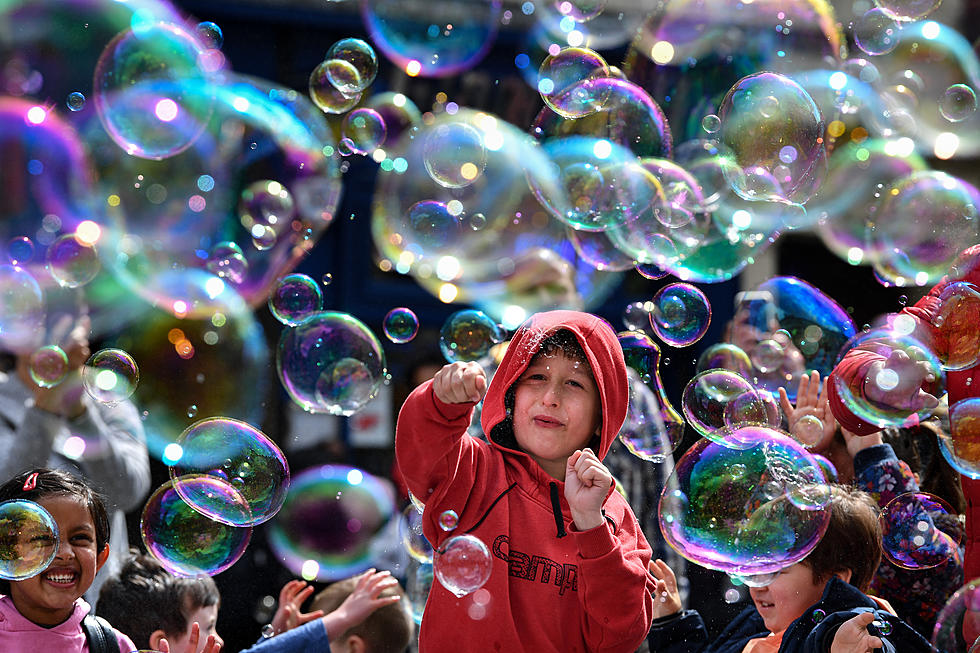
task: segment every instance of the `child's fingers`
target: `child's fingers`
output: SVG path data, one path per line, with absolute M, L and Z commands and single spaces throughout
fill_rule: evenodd
M 789 401 L 788 395 L 783 387 L 779 387 L 778 390 L 780 407 L 788 419 L 794 411 L 794 405 Z
M 170 653 L 169 642 L 164 638 L 160 638 L 159 645 L 160 653 Z
M 218 644 L 214 635 L 210 635 L 207 640 L 203 649 L 202 653 L 220 653 L 220 645 Z
M 187 645 L 187 651 L 196 652 L 200 636 L 200 624 L 196 621 L 192 623 Z

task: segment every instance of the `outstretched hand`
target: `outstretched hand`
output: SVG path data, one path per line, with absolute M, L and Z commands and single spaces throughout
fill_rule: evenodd
M 160 653 L 197 653 L 200 636 L 200 624 L 196 621 L 192 623 L 189 638 L 183 651 L 172 651 L 168 642 L 164 637 L 159 641 Z M 221 646 L 216 640 L 215 635 L 210 635 L 205 642 L 204 647 L 200 653 L 220 653 Z
M 834 435 L 837 425 L 829 404 L 827 389 L 827 379 L 821 381 L 819 372 L 813 371 L 808 375 L 804 375 L 800 378 L 794 407 L 783 387 L 778 388 L 780 405 L 787 417 L 789 430 L 795 438 L 809 449 L 821 451 L 828 447 Z M 813 420 L 820 420 L 818 424 Z
M 907 411 L 911 413 L 934 408 L 939 405 L 939 400 L 921 387 L 925 383 L 933 383 L 936 378 L 927 361 L 912 357 L 904 350 L 894 349 L 884 361 L 877 361 L 870 366 L 864 381 L 864 394 L 867 399 L 878 405 Z
M 611 474 L 590 448 L 574 451 L 568 459 L 566 465 L 564 494 L 577 529 L 582 531 L 597 527 L 604 522 L 601 510 L 609 490 L 614 482 Z
M 648 569 L 650 573 L 656 580 L 656 587 L 654 596 L 653 617 L 658 618 L 668 616 L 680 612 L 682 608 L 680 595 L 677 588 L 676 577 L 671 568 L 661 559 L 649 561 Z
M 441 401 L 448 404 L 463 403 L 477 403 L 482 399 L 487 389 L 487 379 L 486 374 L 482 366 L 475 362 L 456 362 L 447 365 L 440 369 L 433 378 L 432 387 L 435 396 Z
M 874 612 L 863 612 L 844 622 L 840 627 L 835 635 L 830 649 L 830 653 L 868 653 L 883 646 L 882 640 L 878 637 L 870 634 L 866 628 L 875 620 Z
M 277 610 L 271 623 L 275 635 L 280 634 L 323 616 L 323 610 L 318 610 L 307 613 L 301 612 L 301 607 L 314 591 L 314 587 L 301 580 L 291 580 L 284 585 L 280 592 Z

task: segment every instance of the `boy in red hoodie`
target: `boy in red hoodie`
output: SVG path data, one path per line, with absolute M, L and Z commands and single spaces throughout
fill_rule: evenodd
M 460 598 L 434 582 L 420 629 L 420 652 L 523 651 L 566 653 L 591 651 L 632 652 L 640 646 L 652 622 L 654 579 L 646 572 L 651 551 L 626 500 L 613 489 L 613 478 L 601 463 L 625 419 L 628 397 L 626 368 L 621 347 L 612 329 L 599 317 L 576 311 L 552 311 L 533 315 L 514 335 L 488 389 L 484 370 L 477 363 L 452 363 L 413 391 L 401 409 L 397 426 L 395 454 L 411 492 L 425 504 L 424 534 L 437 550 L 451 536 L 467 533 L 481 539 L 492 552 L 493 572 L 484 587 Z M 471 412 L 483 397 L 481 423 L 488 442 L 467 435 Z M 457 527 L 448 533 L 439 526 L 439 516 L 451 509 L 459 515 Z

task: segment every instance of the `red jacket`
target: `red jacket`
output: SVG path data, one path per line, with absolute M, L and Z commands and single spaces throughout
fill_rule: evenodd
M 412 392 L 399 413 L 396 435 L 396 459 L 411 491 L 425 503 L 424 533 L 435 548 L 454 535 L 468 533 L 481 539 L 492 552 L 493 569 L 484 591 L 458 598 L 434 581 L 419 634 L 421 653 L 505 652 L 565 653 L 590 651 L 633 652 L 642 644 L 652 621 L 654 583 L 646 568 L 652 552 L 627 502 L 613 490 L 604 503 L 605 524 L 581 533 L 575 529 L 564 494 L 564 483 L 551 477 L 523 451 L 466 435 L 474 404 L 446 404 L 436 399 L 428 381 Z M 543 337 L 562 327 L 573 332 L 587 354 L 600 394 L 603 419 L 598 457 L 605 457 L 625 418 L 629 393 L 623 355 L 614 331 L 600 318 L 573 310 L 538 313 L 517 331 L 485 395 L 481 426 L 488 435 L 506 416 L 505 393 L 523 372 Z M 445 533 L 438 525 L 439 514 L 451 509 L 460 516 L 456 530 Z
M 936 327 L 933 320 L 941 308 L 940 296 L 948 284 L 956 282 L 970 282 L 980 287 L 980 245 L 975 245 L 963 251 L 954 264 L 952 272 L 938 283 L 916 304 L 901 311 L 916 318 L 920 328 L 924 328 L 931 338 L 931 344 L 941 358 L 950 345 L 950 340 L 961 334 L 961 329 L 980 330 L 980 315 L 952 315 L 942 329 Z M 966 538 L 966 550 L 964 564 L 964 574 L 967 581 L 980 576 L 980 481 L 961 476 L 961 482 L 967 503 Z M 858 392 L 870 366 L 882 358 L 879 354 L 856 347 L 846 354 L 834 369 L 832 377 L 838 377 Z M 980 363 L 968 369 L 947 372 L 946 384 L 949 407 L 961 400 L 980 396 Z M 860 435 L 873 433 L 881 428 L 864 421 L 852 414 L 843 403 L 832 379 L 828 386 L 828 396 L 833 414 L 843 428 Z

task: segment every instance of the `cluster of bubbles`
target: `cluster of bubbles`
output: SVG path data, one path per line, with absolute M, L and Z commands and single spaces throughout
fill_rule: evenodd
M 373 48 L 364 40 L 353 38 L 345 38 L 333 44 L 328 50 L 324 59 L 312 72 L 309 79 L 309 95 L 315 105 L 327 114 L 342 114 L 353 108 L 360 100 L 362 94 L 374 80 L 378 71 L 378 60 Z

